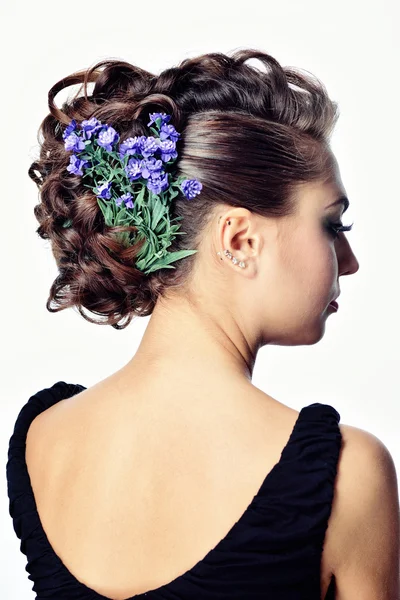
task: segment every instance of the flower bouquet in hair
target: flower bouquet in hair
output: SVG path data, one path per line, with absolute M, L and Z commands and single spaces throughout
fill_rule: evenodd
M 171 252 L 167 250 L 177 235 L 185 235 L 179 231 L 180 225 L 175 223 L 183 217 L 170 218 L 170 207 L 172 201 L 181 191 L 188 200 L 192 200 L 202 190 L 202 185 L 198 180 L 182 177 L 174 178 L 169 168 L 179 157 L 175 146 L 181 134 L 169 123 L 171 116 L 164 113 L 151 113 L 148 125 L 153 135 L 130 137 L 120 143 L 120 136 L 112 126 L 102 123 L 93 117 L 78 124 L 73 119 L 63 133 L 65 149 L 72 152 L 67 169 L 71 174 L 81 176 L 84 185 L 93 190 L 107 226 L 134 226 L 138 229 L 134 234 L 126 232 L 116 234 L 126 248 L 140 238 L 145 242 L 136 256 L 135 267 L 147 274 L 163 268 L 175 268 L 170 264 L 197 252 L 197 250 L 186 250 Z M 64 224 L 65 228 L 73 224 L 69 218 Z

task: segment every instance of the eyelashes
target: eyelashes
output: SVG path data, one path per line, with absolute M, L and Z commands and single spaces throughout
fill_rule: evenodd
M 340 222 L 338 223 L 330 223 L 327 227 L 328 230 L 332 236 L 336 239 L 339 237 L 339 232 L 344 232 L 351 231 L 352 227 L 353 227 L 354 223 L 353 223 L 349 225 L 344 225 Z

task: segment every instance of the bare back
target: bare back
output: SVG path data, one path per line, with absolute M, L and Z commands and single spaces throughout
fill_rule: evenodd
M 59 402 L 38 416 L 30 427 L 27 440 L 26 461 L 42 525 L 55 552 L 75 577 L 99 593 L 116 600 L 122 600 L 168 583 L 194 566 L 223 538 L 247 508 L 266 476 L 278 461 L 299 414 L 250 384 L 245 384 L 241 390 L 224 387 L 225 399 L 218 393 L 213 405 L 210 399 L 201 403 L 201 393 L 177 388 L 162 394 L 152 382 L 143 380 L 133 393 L 122 384 L 117 374 L 71 398 Z M 329 557 L 334 538 L 333 513 L 325 539 L 321 568 L 321 599 L 325 597 L 332 574 Z

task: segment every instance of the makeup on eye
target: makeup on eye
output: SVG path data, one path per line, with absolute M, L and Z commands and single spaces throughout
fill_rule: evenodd
M 355 223 L 353 223 L 349 225 L 345 225 L 344 226 L 342 222 L 336 222 L 328 221 L 326 227 L 329 232 L 335 239 L 339 237 L 339 233 L 342 232 L 346 232 L 351 230 L 354 224 Z
M 326 223 L 326 228 L 330 234 L 335 239 L 339 237 L 339 232 L 346 232 L 351 230 L 354 224 L 348 225 L 344 225 L 339 217 L 339 220 L 328 220 Z M 338 205 L 343 204 L 343 209 L 341 216 L 349 208 L 350 204 L 349 200 L 347 196 L 342 193 L 335 201 L 325 207 L 325 210 Z

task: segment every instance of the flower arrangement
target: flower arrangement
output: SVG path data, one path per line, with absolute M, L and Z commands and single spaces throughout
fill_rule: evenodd
M 178 157 L 176 146 L 181 134 L 169 123 L 171 116 L 165 113 L 151 113 L 148 125 L 154 135 L 130 137 L 120 143 L 120 135 L 112 126 L 102 123 L 94 117 L 77 124 L 76 120 L 72 120 L 63 133 L 65 150 L 72 152 L 67 169 L 69 173 L 82 177 L 84 185 L 93 191 L 108 226 L 136 226 L 136 233 L 124 232 L 116 234 L 123 244 L 127 247 L 137 239 L 145 239 L 144 243 L 136 257 L 135 266 L 146 274 L 162 268 L 174 268 L 171 263 L 197 252 L 197 250 L 167 251 L 176 235 L 184 235 L 184 232 L 178 232 L 180 225 L 174 223 L 183 217 L 170 218 L 169 210 L 172 201 L 181 191 L 188 200 L 192 200 L 202 190 L 202 185 L 198 180 L 181 177 L 175 178 L 170 169 Z M 68 227 L 73 224 L 69 218 L 63 226 Z

